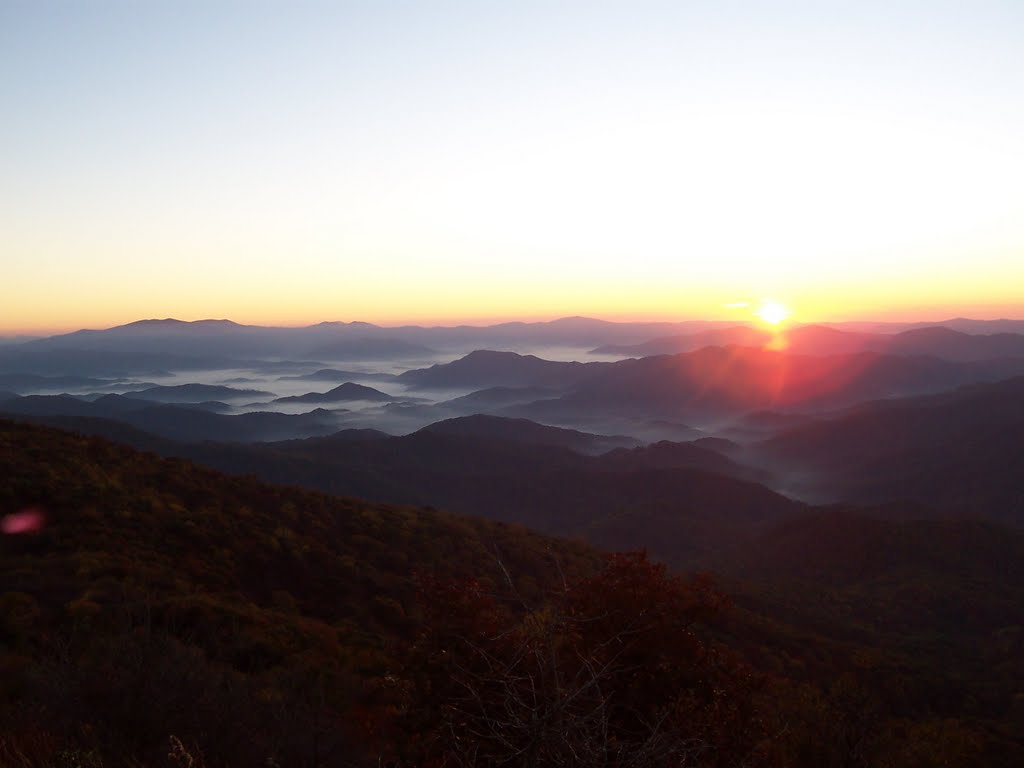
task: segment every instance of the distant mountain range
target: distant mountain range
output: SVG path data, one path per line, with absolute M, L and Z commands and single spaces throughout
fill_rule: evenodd
M 357 338 L 353 339 L 342 339 L 312 347 L 306 356 L 316 359 L 331 360 L 347 360 L 370 361 L 418 358 L 426 358 L 436 354 L 436 351 L 424 346 L 393 338 Z
M 610 354 L 631 356 L 694 351 L 706 345 L 763 346 L 770 335 L 761 330 L 720 321 L 690 321 L 674 323 L 617 323 L 574 316 L 548 322 L 446 327 L 382 327 L 367 323 L 325 323 L 299 328 L 248 326 L 221 319 L 186 322 L 172 319 L 139 321 L 103 330 L 87 330 L 0 346 L 0 373 L 91 376 L 149 375 L 168 370 L 226 369 L 278 362 L 282 374 L 309 374 L 309 368 L 325 361 L 413 361 L 479 349 L 514 350 L 553 348 L 593 349 Z M 927 354 L 960 361 L 1020 354 L 1024 320 L 978 321 L 959 319 L 933 324 L 843 324 L 799 327 L 786 332 L 784 340 L 794 352 L 814 354 L 866 351 L 905 354 Z M 515 382 L 503 381 L 492 386 L 515 386 Z M 984 334 L 984 339 L 962 337 L 967 334 Z M 287 369 L 302 361 L 305 370 Z
M 507 352 L 475 352 L 453 362 L 402 374 L 398 381 L 415 387 L 492 388 L 502 381 L 514 388 L 545 388 L 562 394 L 509 405 L 500 413 L 551 423 L 625 415 L 679 419 L 688 423 L 722 422 L 758 410 L 818 410 L 838 407 L 880 397 L 933 392 L 966 383 L 995 380 L 1024 374 L 1024 357 L 958 363 L 926 356 L 885 355 L 869 352 L 841 355 L 803 355 L 745 347 L 707 347 L 694 352 L 602 363 L 553 362 Z
M 64 395 L 17 397 L 0 401 L 0 412 L 101 434 L 164 453 L 187 456 L 222 469 L 256 474 L 266 479 L 397 502 L 431 504 L 456 509 L 492 510 L 496 516 L 563 533 L 583 534 L 582 522 L 597 542 L 608 523 L 595 521 L 619 500 L 689 498 L 685 485 L 706 471 L 734 481 L 753 481 L 813 502 L 846 502 L 875 505 L 894 502 L 927 505 L 939 513 L 980 515 L 1024 526 L 1024 376 L 991 383 L 976 383 L 936 394 L 884 399 L 810 417 L 751 413 L 739 423 L 749 423 L 747 437 L 772 436 L 747 446 L 716 438 L 640 445 L 634 437 L 602 435 L 548 426 L 523 419 L 481 415 L 444 419 L 405 437 L 391 437 L 376 430 L 343 430 L 349 414 L 317 409 L 305 414 L 254 413 L 232 416 L 214 412 L 228 407 L 219 402 L 161 405 L 131 397 L 108 395 L 89 400 Z M 574 527 L 550 529 L 546 515 L 563 503 L 581 511 Z M 698 516 L 725 491 L 724 486 L 695 502 Z M 224 441 L 249 442 L 314 438 L 252 447 L 224 445 Z M 571 502 L 563 487 L 574 489 L 593 515 Z M 125 435 L 118 423 L 144 432 Z M 204 448 L 194 444 L 219 441 Z
M 994 358 L 1024 356 L 1024 333 L 969 334 L 940 326 L 929 326 L 890 334 L 844 331 L 821 325 L 797 326 L 775 333 L 743 326 L 658 338 L 636 345 L 609 345 L 597 348 L 591 352 L 639 357 L 690 352 L 709 346 L 773 347 L 797 354 L 826 355 L 872 352 L 903 355 L 926 355 L 954 361 L 976 361 Z
M 490 326 L 427 327 L 411 326 L 388 328 L 360 322 L 345 323 L 333 322 L 298 328 L 251 326 L 220 319 L 185 322 L 172 319 L 139 321 L 103 330 L 85 330 L 34 340 L 0 350 L 0 370 L 12 370 L 12 363 L 31 361 L 42 351 L 68 353 L 81 349 L 104 354 L 116 361 L 116 354 L 149 356 L 157 348 L 165 358 L 208 361 L 226 358 L 234 361 L 267 358 L 352 360 L 402 359 L 432 354 L 434 349 L 463 349 L 493 345 L 519 344 L 584 346 L 612 342 L 638 342 L 658 334 L 690 331 L 715 326 L 705 322 L 667 323 L 613 323 L 585 318 L 567 318 L 542 323 L 507 323 Z

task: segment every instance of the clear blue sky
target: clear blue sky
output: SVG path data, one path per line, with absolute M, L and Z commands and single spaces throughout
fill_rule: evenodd
M 146 316 L 227 316 L 244 321 L 309 322 L 323 319 L 416 320 L 588 314 L 673 317 L 728 314 L 728 306 L 774 297 L 808 318 L 964 311 L 1007 314 L 1024 301 L 1024 2 L 361 3 L 62 2 L 0 0 L 0 260 L 5 285 L 0 332 L 114 324 Z

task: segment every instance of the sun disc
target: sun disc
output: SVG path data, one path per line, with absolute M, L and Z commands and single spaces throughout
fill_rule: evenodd
M 790 312 L 788 308 L 779 302 L 771 301 L 763 301 L 755 315 L 764 322 L 774 326 L 780 324 L 790 316 Z

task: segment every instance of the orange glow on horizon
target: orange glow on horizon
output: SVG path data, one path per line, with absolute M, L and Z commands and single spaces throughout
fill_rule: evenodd
M 11 294 L 5 315 L 0 318 L 0 336 L 61 334 L 85 328 L 103 329 L 151 318 L 173 318 L 185 321 L 224 318 L 246 325 L 301 327 L 326 322 L 369 322 L 383 327 L 472 325 L 479 326 L 510 322 L 544 322 L 577 315 L 612 322 L 681 322 L 702 320 L 759 326 L 769 331 L 787 327 L 798 319 L 800 324 L 854 322 L 939 322 L 959 317 L 989 320 L 1005 318 L 1024 319 L 1024 302 L 969 302 L 937 301 L 930 303 L 912 300 L 871 303 L 852 296 L 817 294 L 812 300 L 798 295 L 780 305 L 790 314 L 775 324 L 768 318 L 780 316 L 774 308 L 764 315 L 764 303 L 714 303 L 706 297 L 680 300 L 679 292 L 663 286 L 644 293 L 640 290 L 624 291 L 613 300 L 586 297 L 578 302 L 574 296 L 548 297 L 546 293 L 508 290 L 499 295 L 489 294 L 469 303 L 464 296 L 443 295 L 429 299 L 402 293 L 386 300 L 357 294 L 340 301 L 325 299 L 314 286 L 306 301 L 298 301 L 298 292 L 271 302 L 231 295 L 189 301 L 185 296 L 106 296 L 109 300 L 102 307 L 72 295 L 51 296 L 55 300 L 42 303 L 25 294 Z

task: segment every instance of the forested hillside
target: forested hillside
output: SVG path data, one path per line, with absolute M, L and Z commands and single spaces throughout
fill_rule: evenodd
M 426 509 L 381 505 L 238 478 L 73 433 L 4 421 L 0 425 L 0 766 L 369 766 L 374 765 L 847 766 L 1016 765 L 1020 757 L 1019 629 L 1009 615 L 1020 594 L 1019 570 L 999 570 L 1020 548 L 1020 539 L 982 531 L 973 538 L 988 546 L 990 598 L 969 586 L 979 575 L 975 557 L 955 572 L 959 609 L 972 612 L 945 647 L 947 614 L 934 615 L 923 601 L 930 578 L 945 595 L 935 564 L 959 538 L 947 534 L 920 559 L 868 581 L 855 579 L 875 541 L 892 541 L 890 524 L 853 522 L 835 528 L 826 516 L 794 520 L 767 532 L 751 554 L 735 553 L 727 596 L 710 578 L 676 575 L 640 554 L 604 556 L 579 543 L 542 537 L 523 528 Z M 886 563 L 913 550 L 899 538 L 879 555 Z M 987 644 L 976 660 L 965 649 L 982 636 Z M 820 539 L 824 546 L 818 559 L 805 557 Z
M 595 572 L 600 558 L 582 545 L 542 538 L 521 528 L 434 511 L 373 504 L 228 477 L 184 461 L 161 459 L 101 440 L 2 421 L 0 428 L 0 517 L 45 520 L 40 531 L 0 536 L 0 659 L 2 684 L 0 765 L 10 766 L 20 752 L 33 757 L 30 765 L 91 765 L 83 755 L 103 756 L 103 765 L 161 764 L 171 733 L 201 748 L 211 765 L 258 765 L 276 754 L 281 765 L 344 765 L 373 741 L 353 719 L 355 711 L 378 712 L 379 687 L 393 665 L 396 646 L 413 638 L 422 614 L 417 599 L 416 575 L 494 583 L 506 567 L 518 590 L 534 599 L 558 580 Z M 70 749 L 81 762 L 52 763 Z

